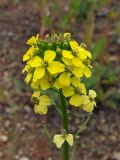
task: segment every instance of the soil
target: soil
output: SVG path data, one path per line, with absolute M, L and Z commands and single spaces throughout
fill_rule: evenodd
M 21 74 L 21 70 L 23 66 L 22 61 L 22 57 L 27 49 L 25 42 L 30 36 L 35 35 L 41 30 L 41 16 L 37 0 L 36 1 L 32 0 L 22 0 L 18 5 L 17 1 L 12 1 L 6 0 L 4 1 L 0 1 L 0 160 L 61 160 L 60 155 L 60 151 L 56 149 L 56 147 L 50 143 L 48 141 L 43 129 L 43 120 L 45 124 L 46 123 L 52 134 L 59 132 L 58 124 L 60 124 L 60 119 L 57 113 L 51 108 L 47 117 L 34 114 L 33 105 L 30 99 L 32 93 L 30 89 L 23 83 L 24 78 Z M 112 109 L 99 106 L 97 111 L 96 111 L 87 128 L 78 141 L 77 156 L 76 160 L 120 160 L 120 111 L 116 108 L 117 109 Z M 76 127 L 79 123 L 81 112 L 78 112 L 73 114 L 72 118 L 70 119 L 71 123 L 70 130 L 74 132 Z M 113 50 L 110 52 L 119 54 L 119 49 L 120 49 L 118 44 L 113 44 Z M 110 29 L 114 24 L 106 20 L 104 24 L 101 33 L 107 25 L 111 23 Z M 113 28 L 109 30 L 108 35 L 113 33 Z M 101 23 L 104 21 L 101 17 Z M 98 32 L 100 29 L 98 26 Z

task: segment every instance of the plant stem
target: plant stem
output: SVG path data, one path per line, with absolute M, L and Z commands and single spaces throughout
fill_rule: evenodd
M 59 91 L 53 88 L 51 88 L 49 89 L 59 94 Z
M 66 102 L 65 98 L 62 93 L 62 90 L 60 90 L 60 96 L 61 104 L 62 116 L 63 130 L 65 130 L 66 134 L 68 134 L 68 118 L 67 109 Z M 68 160 L 69 158 L 69 151 L 68 144 L 66 141 L 63 145 L 63 160 Z
M 75 138 L 75 140 L 72 153 L 71 158 L 71 160 L 75 160 L 75 154 L 77 146 L 77 141 L 80 137 L 80 133 L 82 133 L 86 128 L 86 126 L 92 116 L 92 113 L 90 113 L 87 118 L 79 129 L 74 136 Z
M 75 137 L 75 140 L 72 153 L 71 155 L 71 159 L 69 160 L 75 160 L 75 155 L 77 144 L 78 137 Z
M 87 123 L 88 123 L 92 116 L 92 113 L 89 113 L 87 118 L 84 122 L 80 127 L 78 131 L 75 133 L 75 137 L 78 136 L 79 136 L 79 134 L 83 132 L 86 128 Z
M 53 142 L 52 139 L 52 138 L 48 130 L 44 121 L 42 123 L 44 131 L 51 143 Z

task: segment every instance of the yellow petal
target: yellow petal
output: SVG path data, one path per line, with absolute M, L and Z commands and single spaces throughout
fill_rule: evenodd
M 29 64 L 30 64 L 31 67 L 41 67 L 43 64 L 43 60 L 38 56 L 34 56 L 32 60 L 31 60 Z
M 85 60 L 87 57 L 86 50 L 80 47 L 78 47 L 78 51 L 79 51 L 78 55 L 81 60 Z
M 38 102 L 39 101 L 40 91 L 38 90 L 39 91 L 34 91 L 33 95 L 32 93 L 32 98 L 31 98 L 34 102 Z
M 31 89 L 32 87 L 35 91 L 36 90 L 40 89 L 39 82 L 39 81 L 35 82 L 32 82 L 31 85 Z
M 70 78 L 71 74 L 68 72 L 63 72 L 59 77 L 59 81 L 62 86 L 69 86 L 70 84 Z
M 87 112 L 92 112 L 94 108 L 95 104 L 94 102 L 91 102 L 85 105 L 83 105 L 83 110 Z
M 88 104 L 90 102 L 89 98 L 90 97 L 86 95 L 82 95 L 81 98 L 83 102 L 83 104 Z
M 46 76 L 44 76 L 44 77 L 40 79 L 40 86 L 42 90 L 46 90 L 51 87 L 51 85 Z
M 30 65 L 26 65 L 23 69 L 22 72 L 23 74 L 26 70 L 26 72 L 29 72 L 31 69 Z
M 65 86 L 67 87 L 63 87 L 62 90 L 63 94 L 65 97 L 69 97 L 75 94 L 74 88 L 71 86 Z
M 29 39 L 28 40 L 26 44 L 31 45 L 33 45 L 36 40 L 35 36 L 33 36 Z
M 79 57 L 81 60 L 85 60 L 88 56 L 91 60 L 92 56 L 91 53 L 83 48 L 79 47 L 78 46 L 79 53 Z
M 57 134 L 54 136 L 53 142 L 56 144 L 57 148 L 61 148 L 64 142 L 65 142 L 65 137 L 64 139 L 63 135 Z
M 93 99 L 97 96 L 96 92 L 93 90 L 89 90 L 89 96 Z
M 55 59 L 56 55 L 55 51 L 50 50 L 46 50 L 44 53 L 44 61 L 49 63 L 53 61 Z
M 32 73 L 28 73 L 24 81 L 28 84 L 30 81 L 32 77 Z
M 72 62 L 71 61 L 71 60 L 64 57 L 62 57 L 62 61 L 68 66 L 70 66 Z
M 73 146 L 73 135 L 71 134 L 69 134 L 66 136 L 66 140 L 70 146 Z
M 45 72 L 45 68 L 41 67 L 37 68 L 36 67 L 33 75 L 33 82 L 37 82 L 39 80 L 44 76 Z
M 33 95 L 32 93 L 32 98 L 34 98 L 34 97 L 38 99 L 40 95 L 40 91 L 34 91 Z
M 31 45 L 33 45 L 39 38 L 39 34 L 37 34 L 35 38 L 35 36 L 33 36 L 29 39 L 28 40 L 26 44 Z
M 54 86 L 55 88 L 59 89 L 63 87 L 60 83 L 59 80 L 59 79 L 58 77 L 55 81 Z
M 34 108 L 35 113 L 43 115 L 47 114 L 48 111 L 48 107 L 44 105 L 42 105 L 36 104 Z
M 41 97 L 40 95 L 39 102 L 40 100 L 39 105 L 43 106 L 47 106 L 51 105 L 51 101 L 49 97 L 46 95 L 42 95 Z
M 79 89 L 82 94 L 86 94 L 86 88 L 84 83 L 80 83 L 80 85 L 78 87 Z
M 23 61 L 26 61 L 30 59 L 30 56 L 26 53 L 23 57 Z
M 71 51 L 65 50 L 63 50 L 62 53 L 63 57 L 70 59 L 74 58 L 74 56 L 73 56 Z
M 73 76 L 70 80 L 72 85 L 76 87 L 78 87 L 80 84 L 80 78 L 74 77 Z
M 37 114 L 38 113 L 37 109 L 37 105 L 35 105 L 34 108 L 34 112 Z
M 72 60 L 73 65 L 77 67 L 83 67 L 83 63 L 82 62 L 78 57 L 74 57 Z
M 61 63 L 57 61 L 52 61 L 47 68 L 50 73 L 50 74 L 54 74 L 63 72 L 65 70 L 65 66 Z
M 86 66 L 84 69 L 84 74 L 86 78 L 87 78 L 91 77 L 91 73 L 90 69 Z
M 79 57 L 82 61 L 86 59 L 87 57 L 86 53 L 85 55 L 84 52 L 79 52 L 78 57 L 79 55 Z
M 23 61 L 26 61 L 31 59 L 32 57 L 32 55 L 33 57 L 36 51 L 36 47 L 35 49 L 33 45 L 32 48 L 31 46 L 23 57 Z
M 76 77 L 82 77 L 83 75 L 83 68 L 77 67 L 73 67 L 72 72 Z
M 66 34 L 65 32 L 63 36 L 66 37 L 68 36 L 71 37 L 71 33 L 66 32 Z
M 87 66 L 92 69 L 94 67 L 90 64 Z
M 77 50 L 78 48 L 78 43 L 75 41 L 70 41 L 69 44 L 70 42 L 70 46 L 73 51 Z
M 83 104 L 82 100 L 80 95 L 76 94 L 74 95 L 73 95 L 70 99 L 69 103 L 74 106 L 77 107 Z
M 39 99 L 39 104 L 36 104 L 34 109 L 36 113 L 43 114 L 41 115 L 47 114 L 48 110 L 48 106 L 51 105 L 51 101 L 49 97 L 46 95 L 42 95 L 44 96 L 40 96 Z
M 88 51 L 86 51 L 87 56 L 91 59 L 92 58 L 92 54 Z
M 39 40 L 39 34 L 37 34 L 36 37 L 36 41 Z

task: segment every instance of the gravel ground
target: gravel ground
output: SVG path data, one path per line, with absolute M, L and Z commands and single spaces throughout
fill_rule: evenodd
M 29 38 L 28 37 L 39 32 L 40 28 L 40 15 L 39 8 L 37 5 L 37 1 L 33 4 L 34 0 L 29 1 L 22 1 L 19 5 L 6 1 L 0 2 L 0 160 L 60 160 L 60 154 L 56 148 L 49 143 L 42 126 L 42 121 L 48 122 L 48 127 L 52 133 L 56 133 L 60 120 L 56 112 L 52 108 L 50 111 L 48 117 L 42 117 L 34 114 L 33 109 L 33 105 L 30 99 L 31 93 L 30 89 L 27 88 L 23 82 L 23 76 L 21 76 L 22 61 L 21 63 L 22 56 L 27 48 L 25 45 L 25 41 Z M 94 118 L 90 122 L 86 131 L 82 134 L 78 143 L 77 156 L 77 160 L 120 160 L 120 112 L 116 109 L 108 109 L 102 108 L 94 114 Z M 79 113 L 74 113 L 71 122 L 71 130 L 74 130 L 74 126 L 77 126 L 79 123 Z

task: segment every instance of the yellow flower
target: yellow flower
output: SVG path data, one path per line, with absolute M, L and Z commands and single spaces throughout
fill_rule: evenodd
M 59 83 L 63 86 L 69 86 L 70 84 L 70 79 L 71 73 L 66 71 L 62 73 L 61 74 L 59 77 Z
M 53 142 L 56 144 L 57 148 L 61 148 L 64 142 L 67 141 L 67 143 L 71 146 L 73 146 L 73 143 L 74 139 L 73 141 L 73 135 L 71 134 L 64 135 L 60 134 L 56 134 L 54 137 Z
M 40 92 L 40 90 L 35 90 L 33 94 L 32 93 L 32 98 L 31 99 L 36 102 L 40 101 L 39 100 Z
M 31 59 L 32 59 L 32 58 L 35 54 L 37 50 L 38 49 L 33 46 L 32 45 L 23 57 L 23 61 L 27 61 Z
M 71 37 L 71 34 L 67 32 L 65 33 L 64 33 L 63 37 L 69 37 L 67 36 Z
M 74 51 L 78 50 L 79 45 L 77 44 L 79 43 L 73 40 L 69 42 L 70 44 L 71 49 Z
M 22 73 L 28 72 L 32 72 L 32 69 L 30 65 L 27 65 L 23 68 Z
M 88 58 L 89 56 L 90 60 L 92 58 L 92 54 L 88 51 L 85 49 L 81 47 L 78 47 L 79 54 L 79 58 L 82 60 L 84 60 Z
M 62 50 L 62 54 L 64 58 L 66 58 L 71 59 L 75 57 L 73 56 L 71 51 L 66 50 Z
M 22 73 L 27 72 L 28 73 L 27 76 L 26 76 L 24 81 L 28 84 L 32 78 L 33 74 L 32 69 L 30 65 L 26 65 L 22 71 Z
M 91 75 L 91 68 L 92 70 L 91 62 L 92 56 L 90 52 L 84 48 L 83 44 L 78 45 L 78 42 L 73 40 L 70 33 L 65 33 L 62 35 L 47 35 L 44 39 L 40 39 L 39 34 L 33 36 L 26 42 L 30 47 L 23 57 L 23 61 L 26 61 L 26 66 L 23 68 L 22 73 L 27 73 L 24 81 L 28 84 L 29 82 L 31 87 L 34 91 L 32 98 L 35 103 L 34 109 L 36 113 L 42 114 L 46 114 L 48 111 L 48 106 L 51 105 L 51 101 L 49 97 L 45 94 L 48 93 L 44 90 L 52 89 L 59 93 L 59 89 L 61 89 L 64 96 L 68 98 L 70 104 L 76 107 L 80 107 L 87 112 L 92 112 L 96 103 L 95 104 L 96 91 L 90 90 L 88 96 L 86 93 L 86 88 L 84 84 L 85 83 L 81 83 L 80 78 L 84 76 L 88 79 Z M 65 135 L 60 134 L 54 137 L 54 141 L 59 149 L 66 140 L 69 144 L 73 144 L 73 140 L 68 140 L 73 138 L 71 134 Z M 41 91 L 44 95 L 41 96 Z
M 32 60 L 29 61 L 29 65 L 34 68 L 35 68 L 35 70 L 33 76 L 33 82 L 37 82 L 39 80 L 45 75 L 45 71 L 46 69 L 48 70 L 50 74 L 54 74 L 59 73 L 64 71 L 64 65 L 61 63 L 57 61 L 52 61 L 55 59 L 56 55 L 56 53 L 54 51 L 50 50 L 46 50 L 44 53 L 44 60 L 38 56 L 34 56 Z
M 92 66 L 90 65 L 90 61 L 86 59 L 86 60 L 83 61 L 83 72 L 86 78 L 92 77 L 91 76 L 91 70 Z
M 48 110 L 48 106 L 50 106 L 52 104 L 50 99 L 47 95 L 43 95 L 39 97 L 38 100 L 39 101 L 37 105 L 36 103 L 34 109 L 35 113 L 37 113 L 43 115 L 47 114 Z
M 62 85 L 61 84 L 59 81 L 59 78 L 56 78 L 56 79 L 53 86 L 58 89 L 62 88 L 64 86 Z
M 88 112 L 92 112 L 94 108 L 95 105 L 96 107 L 96 103 L 94 99 L 96 98 L 96 92 L 93 90 L 89 90 L 89 95 L 88 96 L 86 95 L 81 96 L 82 100 L 84 105 L 82 107 L 84 111 Z
M 35 90 L 40 90 L 41 89 L 40 86 L 39 81 L 35 82 L 32 82 L 31 84 L 31 88 Z
M 66 97 L 70 97 L 70 99 L 69 103 L 74 106 L 77 107 L 82 105 L 83 103 L 83 99 L 82 99 L 80 94 L 86 94 L 86 89 L 84 84 L 83 83 L 79 83 L 76 79 L 75 81 L 75 78 L 72 78 L 71 81 L 72 86 L 67 86 L 62 88 L 63 95 Z
M 42 90 L 46 90 L 52 87 L 52 77 L 48 76 L 50 75 L 45 74 L 39 81 L 40 86 Z
M 82 77 L 83 75 L 83 69 L 81 67 L 77 67 L 73 65 L 71 60 L 66 58 L 62 57 L 62 61 L 65 63 L 66 67 L 65 69 L 67 69 L 65 70 L 71 73 L 77 77 Z
M 70 84 L 70 80 L 71 74 L 75 75 L 77 77 L 82 77 L 83 75 L 83 69 L 79 67 L 74 66 L 71 61 L 72 60 L 62 57 L 62 60 L 66 66 L 65 67 L 65 71 L 64 72 L 60 74 L 59 78 L 59 82 L 62 87 L 67 86 L 71 85 Z
M 43 89 L 41 90 L 46 90 L 52 87 L 53 85 L 53 80 L 51 76 L 47 74 L 45 74 L 41 79 L 36 82 L 32 82 L 31 85 L 31 86 L 34 90 Z
M 69 44 L 70 42 L 70 46 L 72 50 L 72 53 L 70 50 L 69 53 L 65 52 L 64 50 L 63 55 L 66 59 L 67 58 L 72 59 L 72 62 L 75 66 L 85 68 L 84 70 L 85 74 L 86 77 L 90 77 L 91 75 L 89 71 L 89 68 L 84 65 L 83 62 L 85 60 L 88 58 L 91 59 L 92 57 L 91 53 L 78 45 L 79 44 L 75 41 L 70 41 Z
M 73 41 L 68 42 L 70 43 L 70 46 L 72 50 L 71 54 L 73 55 L 72 62 L 76 67 L 82 67 L 83 65 L 82 61 L 79 57 L 80 53 L 79 48 L 79 46 L 77 42 L 72 40 Z
M 25 43 L 31 46 L 32 45 L 39 40 L 39 34 L 37 34 L 35 38 L 35 36 L 33 36 L 29 39 L 27 39 L 29 40 Z
M 28 73 L 27 76 L 26 76 L 24 81 L 28 84 L 32 78 L 33 74 L 32 73 Z

